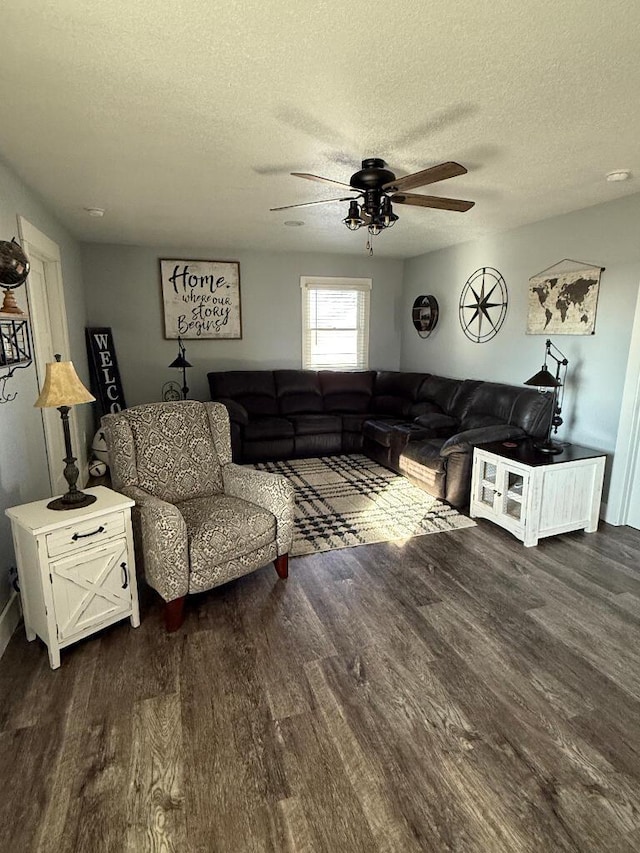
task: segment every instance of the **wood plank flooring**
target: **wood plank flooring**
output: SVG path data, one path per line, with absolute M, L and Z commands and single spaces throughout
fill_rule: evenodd
M 62 669 L 51 672 L 42 643 L 27 643 L 20 628 L 0 662 L 0 853 L 136 853 L 140 851 L 187 853 L 413 853 L 417 851 L 480 853 L 640 851 L 640 532 L 603 525 L 597 534 L 566 534 L 527 549 L 505 532 L 483 521 L 476 528 L 292 559 L 289 581 L 279 581 L 272 566 L 189 601 L 185 626 L 173 636 L 163 632 L 160 599 L 142 590 L 142 626 L 135 631 L 125 622 L 62 652 Z

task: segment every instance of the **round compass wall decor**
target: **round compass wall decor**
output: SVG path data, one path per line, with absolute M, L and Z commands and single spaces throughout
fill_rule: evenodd
M 490 267 L 484 267 L 475 271 L 466 282 L 461 295 L 459 305 L 459 318 L 462 329 L 467 337 L 476 344 L 486 342 L 495 336 L 501 327 L 506 315 L 508 303 L 508 293 L 506 283 L 502 275 L 497 269 Z

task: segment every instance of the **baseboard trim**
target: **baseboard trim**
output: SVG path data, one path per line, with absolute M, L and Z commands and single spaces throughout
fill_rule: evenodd
M 12 590 L 10 597 L 0 616 L 0 658 L 1 658 L 19 622 L 21 614 L 19 598 L 15 591 Z

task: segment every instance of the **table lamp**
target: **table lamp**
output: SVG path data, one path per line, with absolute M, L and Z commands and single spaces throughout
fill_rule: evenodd
M 85 507 L 96 501 L 96 497 L 82 492 L 76 486 L 79 473 L 72 450 L 69 423 L 69 412 L 71 406 L 95 401 L 95 397 L 86 389 L 77 375 L 71 361 L 62 362 L 60 354 L 55 354 L 55 362 L 46 364 L 46 373 L 44 385 L 34 406 L 40 408 L 57 407 L 62 419 L 66 451 L 64 476 L 69 486 L 67 493 L 46 504 L 51 510 L 67 510 Z
M 553 441 L 551 437 L 552 433 L 556 433 L 558 428 L 563 422 L 561 415 L 568 360 L 564 355 L 548 338 L 545 345 L 545 359 L 541 370 L 525 382 L 525 385 L 537 387 L 541 391 L 551 390 L 553 395 L 550 419 L 546 439 L 541 442 L 534 443 L 535 448 L 543 453 L 556 454 L 563 452 L 563 446 Z M 546 366 L 549 358 L 556 362 L 556 373 L 555 378 Z M 562 397 L 558 399 L 559 389 L 562 389 Z

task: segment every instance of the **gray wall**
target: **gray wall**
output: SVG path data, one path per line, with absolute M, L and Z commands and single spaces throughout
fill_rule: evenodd
M 9 597 L 8 570 L 15 562 L 9 522 L 4 513 L 6 507 L 44 498 L 50 495 L 46 456 L 40 412 L 32 407 L 38 394 L 35 366 L 19 370 L 7 384 L 7 392 L 18 394 L 14 401 L 0 405 L 0 612 Z M 0 240 L 19 236 L 17 218 L 20 214 L 60 246 L 71 349 L 70 355 L 82 379 L 88 381 L 84 336 L 85 314 L 79 245 L 49 212 L 36 195 L 0 160 Z M 25 290 L 28 284 L 16 290 L 16 297 L 21 307 L 26 308 Z M 81 432 L 86 420 L 86 413 L 82 415 Z M 90 417 L 90 407 L 84 407 L 87 411 Z M 7 373 L 3 368 L 0 375 Z
M 410 259 L 405 262 L 403 329 L 401 364 L 403 369 L 426 370 L 446 376 L 487 379 L 520 385 L 537 371 L 543 362 L 545 336 L 526 336 L 526 327 L 529 277 L 566 257 L 607 267 L 601 278 L 595 336 L 549 336 L 569 360 L 564 412 L 565 423 L 558 435 L 606 451 L 614 451 L 636 298 L 640 279 L 640 194 L 623 199 L 532 224 L 502 234 Z M 485 344 L 474 344 L 463 335 L 458 319 L 458 303 L 463 285 L 472 272 L 482 266 L 495 266 L 505 277 L 509 292 L 509 308 L 503 327 L 495 338 Z M 435 294 L 440 304 L 440 318 L 436 330 L 427 340 L 421 340 L 411 324 L 410 313 L 416 295 Z
M 177 341 L 165 340 L 162 301 L 159 277 L 159 258 L 203 258 L 240 261 L 243 338 L 237 341 L 185 340 L 187 359 L 194 367 L 187 372 L 191 398 L 208 400 L 207 371 L 240 369 L 299 368 L 301 364 L 301 275 L 372 277 L 370 344 L 370 366 L 375 369 L 398 369 L 400 360 L 401 314 L 403 262 L 366 256 L 252 252 L 245 250 L 234 252 L 212 248 L 138 247 L 98 244 L 82 246 L 83 265 L 89 325 L 112 327 L 126 401 L 128 406 L 161 399 L 162 384 L 170 379 L 181 380 L 180 372 L 167 368 L 177 355 Z

